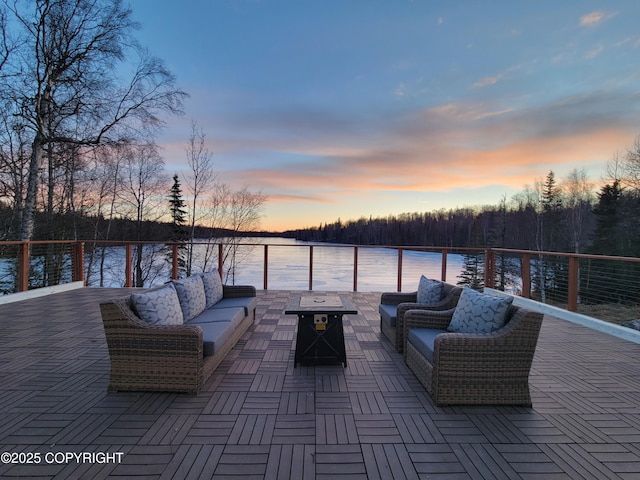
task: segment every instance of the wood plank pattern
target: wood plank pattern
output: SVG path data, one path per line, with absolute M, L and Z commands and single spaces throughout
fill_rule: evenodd
M 346 293 L 360 314 L 344 316 L 348 366 L 292 366 L 297 317 L 283 314 L 291 292 L 279 291 L 259 292 L 255 325 L 248 331 L 197 395 L 162 393 L 107 393 L 109 362 L 98 306 L 103 299 L 127 294 L 127 289 L 86 288 L 0 306 L 0 452 L 51 454 L 70 452 L 122 453 L 122 461 L 101 463 L 71 461 L 33 464 L 0 463 L 0 478 L 193 479 L 372 479 L 405 478 L 529 479 L 542 478 L 628 479 L 640 477 L 640 346 L 546 316 L 530 377 L 534 407 L 436 407 L 394 349 L 379 333 L 377 308 L 379 293 Z

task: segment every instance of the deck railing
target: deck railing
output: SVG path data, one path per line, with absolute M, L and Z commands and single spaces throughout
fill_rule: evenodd
M 478 287 L 489 287 L 601 318 L 612 319 L 616 322 L 640 318 L 640 258 L 634 258 L 494 248 L 484 249 L 395 246 L 248 243 L 243 242 L 232 247 L 262 248 L 262 289 L 269 289 L 271 248 L 284 248 L 308 249 L 308 290 L 314 290 L 315 255 L 321 248 L 340 248 L 352 250 L 353 291 L 358 291 L 359 257 L 364 250 L 384 248 L 395 250 L 397 257 L 397 291 L 403 290 L 403 257 L 407 251 L 436 252 L 440 259 L 440 280 L 459 284 L 462 278 L 447 278 L 448 259 L 453 255 L 463 256 L 466 273 L 464 281 Z M 98 249 L 115 248 L 124 250 L 124 270 L 119 284 L 126 287 L 136 286 L 134 252 L 142 245 L 163 253 L 170 263 L 169 274 L 170 278 L 178 278 L 180 270 L 180 250 L 185 244 L 153 242 L 32 241 L 28 242 L 0 242 L 0 286 L 4 294 L 75 281 L 87 282 L 89 263 L 104 262 L 104 255 L 98 261 L 94 255 Z M 210 257 L 214 263 L 208 267 L 224 271 L 229 243 L 193 242 L 214 250 Z M 122 262 L 122 254 L 117 261 Z

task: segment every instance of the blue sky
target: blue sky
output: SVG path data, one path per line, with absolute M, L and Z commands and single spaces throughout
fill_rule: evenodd
M 137 38 L 176 74 L 179 87 L 189 94 L 183 118 L 167 118 L 167 127 L 158 139 L 169 173 L 185 169 L 185 149 L 193 120 L 206 134 L 220 180 L 239 188 L 246 186 L 267 196 L 262 227 L 273 231 L 347 219 L 497 203 L 553 171 L 560 178 L 574 168 L 586 169 L 592 179 L 599 182 L 608 160 L 632 145 L 640 130 L 640 1 L 585 1 L 273 0 L 130 0 L 134 16 L 142 25 Z

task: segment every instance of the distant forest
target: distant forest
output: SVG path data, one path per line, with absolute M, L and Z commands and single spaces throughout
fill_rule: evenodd
M 44 212 L 35 212 L 35 216 L 33 240 L 77 240 L 89 242 L 114 241 L 169 242 L 176 241 L 175 225 L 171 222 L 165 222 L 154 220 L 137 220 L 125 217 L 108 218 L 101 216 L 84 215 L 73 212 L 48 214 Z M 226 228 L 213 228 L 195 225 L 193 238 L 200 239 L 235 237 L 247 235 L 256 236 L 281 236 L 277 234 L 262 232 L 239 232 Z M 11 231 L 7 226 L 14 223 L 15 212 L 0 202 L 0 241 L 16 240 L 3 233 Z
M 575 170 L 565 179 L 558 182 L 551 170 L 544 180 L 516 195 L 508 201 L 504 199 L 499 205 L 474 208 L 460 208 L 421 213 L 409 213 L 381 218 L 367 218 L 323 224 L 317 227 L 285 232 L 285 236 L 307 241 L 399 246 L 484 247 L 506 248 L 577 253 L 591 253 L 640 257 L 640 188 L 631 175 L 615 179 L 604 185 L 596 192 L 584 172 Z M 627 172 L 634 164 L 628 161 L 618 170 Z
M 640 257 L 640 191 L 628 177 L 616 179 L 604 185 L 594 195 L 593 188 L 584 175 L 576 171 L 567 179 L 557 182 L 554 172 L 550 171 L 544 181 L 525 189 L 508 201 L 504 199 L 499 205 L 411 213 L 375 218 L 371 217 L 345 221 L 340 220 L 310 228 L 274 233 L 251 231 L 238 232 L 221 228 L 195 227 L 193 238 L 212 238 L 245 236 L 281 236 L 307 241 L 360 244 L 367 245 L 506 248 Z M 169 222 L 121 218 L 110 218 L 72 213 L 51 215 L 44 212 L 36 212 L 34 239 L 73 239 L 90 241 L 98 239 L 152 241 L 175 241 L 175 225 Z M 0 202 L 0 224 L 11 224 L 16 212 Z

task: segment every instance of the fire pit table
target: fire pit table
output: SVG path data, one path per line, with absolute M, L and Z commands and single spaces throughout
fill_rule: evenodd
M 343 325 L 343 314 L 358 314 L 356 309 L 349 300 L 338 295 L 292 295 L 284 314 L 297 314 L 298 322 L 294 363 L 295 368 L 298 363 L 315 364 L 341 363 L 345 368 L 347 364 Z

